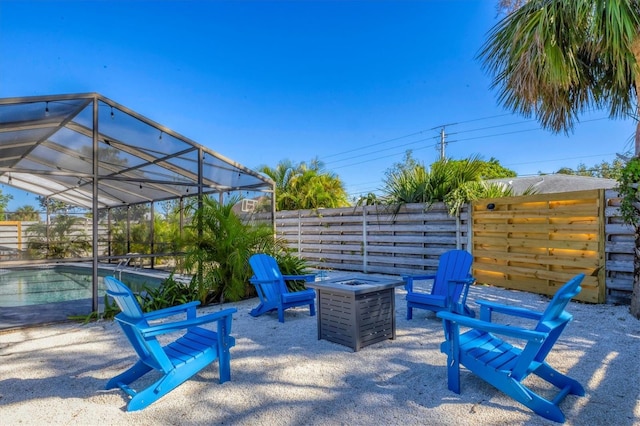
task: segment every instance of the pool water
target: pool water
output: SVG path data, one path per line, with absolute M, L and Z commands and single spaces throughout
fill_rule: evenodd
M 66 265 L 57 265 L 48 267 L 0 269 L 0 307 L 14 307 L 90 299 L 92 298 L 92 268 Z M 163 278 L 123 272 L 121 278 L 134 292 L 140 291 L 146 286 L 152 288 L 159 286 Z M 100 296 L 104 295 L 104 285 L 102 277 L 114 274 L 113 270 L 99 269 L 98 287 Z

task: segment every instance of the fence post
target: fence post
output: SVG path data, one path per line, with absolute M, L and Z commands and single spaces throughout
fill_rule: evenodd
M 456 249 L 461 249 L 461 222 L 460 218 L 461 208 L 456 215 Z
M 363 232 L 362 239 L 363 248 L 362 246 L 363 254 L 363 272 L 367 274 L 367 263 L 368 265 L 367 258 L 367 219 L 366 214 L 367 214 L 366 210 L 367 206 L 363 204 L 363 218 L 362 216 L 363 223 L 362 228 Z
M 302 257 L 301 248 L 301 211 L 302 210 L 298 209 L 298 248 L 297 246 L 299 257 Z

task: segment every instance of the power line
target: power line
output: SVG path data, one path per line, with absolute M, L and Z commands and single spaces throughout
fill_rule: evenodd
M 399 145 L 392 146 L 392 147 L 382 149 L 369 153 L 362 155 L 370 155 L 377 154 L 382 152 L 391 150 L 396 149 L 400 147 L 404 147 L 415 144 L 421 142 L 427 141 L 431 139 L 435 139 L 435 137 L 431 138 L 425 138 L 414 141 Z M 363 156 L 354 156 L 341 159 L 328 162 L 325 162 L 325 164 L 331 164 L 344 161 L 350 160 L 356 158 L 360 158 Z
M 322 156 L 322 159 L 335 157 L 370 148 L 371 147 L 377 146 L 396 141 L 402 139 L 422 134 L 427 131 L 431 131 L 438 128 L 455 125 L 462 124 L 479 121 L 502 117 L 510 114 L 502 114 L 498 115 L 484 117 L 452 123 L 438 125 L 428 129 L 419 130 L 419 131 L 396 137 L 388 139 L 378 142 L 371 144 L 332 154 Z M 339 160 L 333 160 L 336 161 L 341 161 Z

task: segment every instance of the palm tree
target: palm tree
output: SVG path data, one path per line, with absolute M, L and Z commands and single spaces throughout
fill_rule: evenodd
M 302 162 L 296 165 L 289 160 L 283 160 L 274 168 L 262 165 L 258 170 L 269 176 L 276 184 L 276 210 L 285 210 L 309 209 L 343 207 L 349 205 L 348 198 L 342 182 L 338 176 L 325 170 L 323 163 L 314 158 L 309 164 Z
M 506 107 L 527 117 L 535 115 L 543 127 L 554 132 L 571 132 L 580 114 L 594 108 L 607 108 L 611 118 L 638 117 L 640 82 L 637 77 L 640 70 L 640 2 L 632 0 L 502 0 L 498 3 L 508 13 L 492 30 L 479 55 L 485 67 L 493 76 L 493 87 L 499 88 L 499 101 Z M 629 181 L 620 181 L 629 189 L 623 201 L 631 213 L 624 219 L 635 227 L 636 253 L 640 252 L 640 213 L 637 208 L 638 184 L 640 177 L 640 121 L 638 121 L 635 137 L 635 156 L 628 164 L 632 177 Z M 640 258 L 636 255 L 634 265 L 634 281 L 630 312 L 640 319 Z
M 278 242 L 273 238 L 273 230 L 270 226 L 262 225 L 255 226 L 244 223 L 235 213 L 233 207 L 240 199 L 232 198 L 224 205 L 209 196 L 203 198 L 202 205 L 193 204 L 187 208 L 193 211 L 192 223 L 189 227 L 192 240 L 187 242 L 187 253 L 185 259 L 185 269 L 198 271 L 194 279 L 198 299 L 204 305 L 211 303 L 214 297 L 218 297 L 221 304 L 226 300 L 237 301 L 246 296 L 246 286 L 250 277 L 248 261 L 250 255 L 257 252 L 274 252 Z M 200 227 L 201 233 L 197 232 Z
M 92 248 L 91 241 L 82 228 L 83 219 L 69 215 L 58 215 L 52 220 L 50 225 L 43 223 L 38 223 L 31 226 L 27 229 L 28 241 L 28 250 L 30 255 L 36 258 L 58 259 L 72 257 L 78 257 L 87 256 L 90 252 Z
M 40 217 L 39 213 L 33 206 L 29 205 L 25 205 L 18 208 L 13 212 L 9 216 L 9 220 L 18 221 L 38 221 Z

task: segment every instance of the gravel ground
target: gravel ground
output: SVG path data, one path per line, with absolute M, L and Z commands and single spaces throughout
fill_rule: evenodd
M 216 365 L 209 367 L 145 410 L 126 413 L 127 396 L 120 390 L 102 390 L 107 380 L 132 364 L 137 358 L 117 324 L 105 321 L 83 325 L 68 323 L 26 329 L 0 334 L 0 422 L 4 425 L 22 424 L 179 425 L 203 424 L 262 425 L 542 425 L 555 423 L 543 419 L 463 369 L 461 395 L 447 390 L 446 356 L 438 351 L 443 335 L 441 322 L 430 312 L 414 311 L 414 319 L 407 322 L 403 288 L 396 289 L 397 338 L 368 346 L 355 353 L 349 348 L 317 338 L 316 318 L 308 316 L 308 308 L 287 309 L 284 324 L 279 323 L 275 313 L 253 318 L 248 313 L 257 303 L 256 299 L 227 304 L 237 308 L 232 328 L 237 344 L 232 350 L 232 381 L 219 385 Z M 569 396 L 560 404 L 569 425 L 640 425 L 640 322 L 629 315 L 628 306 L 594 305 L 571 302 L 568 309 L 575 317 L 547 358 L 551 365 L 581 382 L 587 391 L 586 397 Z M 470 302 L 480 298 L 542 310 L 549 300 L 543 296 L 482 286 L 473 286 L 469 296 Z M 202 313 L 221 309 L 209 306 Z

